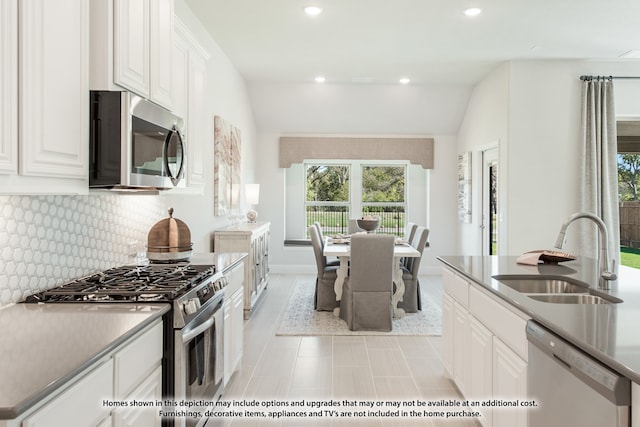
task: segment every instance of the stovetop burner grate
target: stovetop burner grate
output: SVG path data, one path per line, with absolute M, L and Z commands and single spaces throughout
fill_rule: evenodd
M 116 267 L 81 278 L 52 289 L 27 297 L 27 302 L 64 302 L 103 301 L 107 302 L 118 301 L 157 302 L 172 301 L 189 289 L 197 285 L 215 273 L 215 266 L 180 264 L 182 265 L 152 264 L 147 266 L 130 266 Z

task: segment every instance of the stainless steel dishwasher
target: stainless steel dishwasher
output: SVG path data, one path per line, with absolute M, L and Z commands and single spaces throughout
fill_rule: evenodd
M 529 345 L 528 385 L 529 399 L 537 401 L 538 407 L 528 411 L 529 427 L 567 426 L 584 427 L 630 427 L 630 414 L 631 386 L 629 380 L 612 370 L 534 321 L 529 321 L 526 328 Z

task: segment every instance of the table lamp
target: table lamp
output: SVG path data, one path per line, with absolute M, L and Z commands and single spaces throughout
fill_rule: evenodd
M 247 212 L 247 216 L 248 222 L 252 223 L 257 221 L 258 213 L 252 208 L 259 203 L 259 198 L 260 184 L 245 184 L 245 194 L 247 202 L 250 206 L 250 208 Z

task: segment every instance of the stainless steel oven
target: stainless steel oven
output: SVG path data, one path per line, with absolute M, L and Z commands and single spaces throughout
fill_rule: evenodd
M 188 320 L 184 326 L 176 328 L 174 334 L 175 345 L 174 364 L 174 374 L 175 388 L 174 399 L 178 404 L 183 400 L 188 401 L 190 406 L 183 408 L 189 412 L 186 417 L 175 418 L 175 426 L 203 426 L 207 420 L 204 415 L 208 409 L 212 409 L 217 401 L 222 397 L 223 388 L 224 366 L 223 362 L 224 350 L 223 299 L 222 294 L 218 294 L 214 298 L 204 301 L 202 295 L 197 297 L 190 297 L 179 303 Z

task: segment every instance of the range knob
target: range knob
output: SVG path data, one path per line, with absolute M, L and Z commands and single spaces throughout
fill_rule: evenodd
M 200 307 L 200 303 L 198 298 L 191 298 L 183 304 L 183 309 L 186 314 L 189 315 L 194 313 L 197 312 Z
M 224 277 L 221 278 L 212 284 L 214 291 L 219 291 L 223 289 L 228 283 L 226 278 Z

